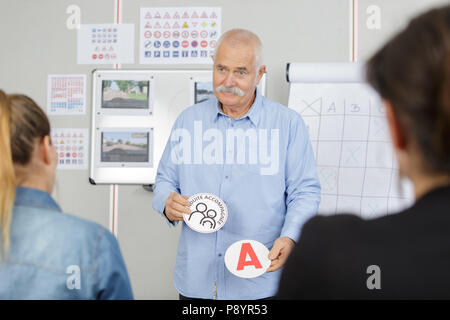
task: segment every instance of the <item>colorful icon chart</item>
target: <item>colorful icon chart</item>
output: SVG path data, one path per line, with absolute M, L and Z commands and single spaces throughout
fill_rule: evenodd
M 140 64 L 211 64 L 217 41 L 221 33 L 221 7 L 159 7 L 157 8 L 141 8 L 140 33 Z
M 107 64 L 134 63 L 134 24 L 93 24 L 89 25 L 81 25 L 77 35 L 77 64 Z
M 52 142 L 55 147 L 58 158 L 58 170 L 84 170 L 88 168 L 88 129 L 82 128 L 53 128 L 51 131 L 51 136 Z
M 47 113 L 50 115 L 69 115 L 86 114 L 86 75 L 48 75 L 48 82 L 47 105 Z

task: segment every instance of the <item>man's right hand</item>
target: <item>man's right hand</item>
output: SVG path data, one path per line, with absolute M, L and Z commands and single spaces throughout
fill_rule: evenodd
M 188 198 L 187 196 L 183 196 L 173 191 L 169 196 L 165 203 L 165 207 L 164 212 L 167 217 L 170 221 L 183 221 L 183 214 L 191 214 Z

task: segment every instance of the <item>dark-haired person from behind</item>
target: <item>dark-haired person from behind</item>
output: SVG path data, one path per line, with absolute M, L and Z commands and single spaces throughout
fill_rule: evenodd
M 50 195 L 54 185 L 57 162 L 57 154 L 50 138 L 50 125 L 47 117 L 40 107 L 31 99 L 23 95 L 7 95 L 0 89 L 0 287 L 0 299 L 132 299 L 133 297 L 127 271 L 116 239 L 109 231 L 94 223 L 64 213 Z
M 304 225 L 301 237 L 284 270 L 278 292 L 278 299 L 411 299 L 450 298 L 450 5 L 424 13 L 412 20 L 407 27 L 379 50 L 367 63 L 367 80 L 383 98 L 389 128 L 401 174 L 408 177 L 413 182 L 415 193 L 415 202 L 413 206 L 397 214 L 366 221 L 352 215 L 341 215 L 313 218 Z

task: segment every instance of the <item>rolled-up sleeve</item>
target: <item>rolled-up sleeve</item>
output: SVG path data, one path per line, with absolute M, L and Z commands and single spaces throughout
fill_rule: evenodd
M 289 131 L 289 140 L 287 150 L 285 175 L 286 185 L 286 205 L 287 209 L 284 224 L 281 232 L 281 236 L 287 236 L 296 242 L 299 238 L 302 227 L 309 219 L 317 214 L 320 201 L 320 183 L 318 178 L 314 155 L 306 126 L 300 116 L 297 115 L 291 119 Z

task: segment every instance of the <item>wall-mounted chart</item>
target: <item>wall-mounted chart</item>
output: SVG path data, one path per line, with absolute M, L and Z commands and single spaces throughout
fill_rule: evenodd
M 289 65 L 288 76 L 290 84 L 289 107 L 300 113 L 308 128 L 322 189 L 322 197 L 319 210 L 319 214 L 333 214 L 343 212 L 354 213 L 366 218 L 375 218 L 381 214 L 394 213 L 411 204 L 413 199 L 411 185 L 408 181 L 400 182 L 398 169 L 385 118 L 385 111 L 379 97 L 367 84 L 363 83 L 363 66 L 355 63 L 294 63 Z
M 153 8 L 141 8 L 140 17 L 140 64 L 212 64 L 211 57 L 214 53 L 217 42 L 221 34 L 221 7 L 157 7 Z

